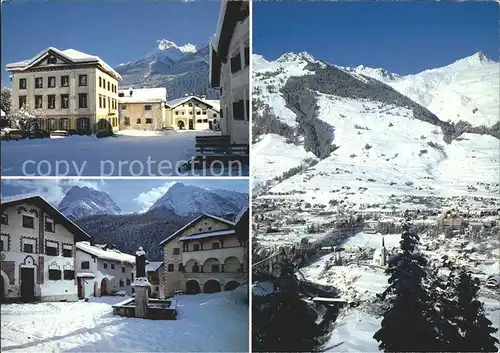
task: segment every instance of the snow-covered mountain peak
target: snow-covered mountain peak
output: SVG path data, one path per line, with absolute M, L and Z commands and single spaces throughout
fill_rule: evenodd
M 65 196 L 58 206 L 59 211 L 71 219 L 80 219 L 95 215 L 100 215 L 104 214 L 109 215 L 118 215 L 123 213 L 119 206 L 115 203 L 107 193 L 88 187 L 73 186 L 72 188 L 67 191 Z
M 285 53 L 279 57 L 279 58 L 275 61 L 280 63 L 301 62 L 305 61 L 308 62 L 316 62 L 315 58 L 312 55 L 307 52 L 303 51 L 304 52 L 293 52 Z
M 476 65 L 480 65 L 493 62 L 485 55 L 485 53 L 481 51 L 479 51 L 474 54 L 464 58 L 457 60 L 451 65 L 456 66 L 457 64 Z
M 162 39 L 157 41 L 157 45 L 156 50 L 160 51 L 164 51 L 169 49 L 174 48 L 182 52 L 183 53 L 195 53 L 197 50 L 197 46 L 193 44 L 189 43 L 185 44 L 186 45 L 179 46 L 175 43 L 166 39 Z
M 354 68 L 345 68 L 349 71 L 353 72 L 377 79 L 382 81 L 389 80 L 395 80 L 401 77 L 400 75 L 388 72 L 387 70 L 380 68 L 372 68 L 361 65 L 358 66 Z

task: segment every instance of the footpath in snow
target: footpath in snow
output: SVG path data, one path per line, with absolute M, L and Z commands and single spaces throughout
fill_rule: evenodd
M 134 318 L 127 318 L 113 315 L 111 305 L 123 301 L 124 297 L 110 297 L 92 298 L 90 302 L 18 304 L 1 305 L 1 348 L 2 352 L 130 352 L 248 352 L 248 305 L 243 302 L 245 286 L 234 291 L 211 294 L 188 295 L 177 297 L 178 305 L 178 320 L 149 320 Z

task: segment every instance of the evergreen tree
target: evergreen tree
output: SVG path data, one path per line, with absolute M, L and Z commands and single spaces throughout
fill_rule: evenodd
M 491 321 L 486 318 L 483 305 L 478 299 L 479 283 L 478 279 L 473 277 L 463 269 L 452 273 L 449 278 L 449 287 L 453 290 L 442 292 L 440 303 L 442 319 L 439 328 L 440 333 L 443 344 L 443 350 L 451 352 L 497 352 L 498 350 L 495 345 L 499 341 L 494 335 L 498 330 L 492 327 Z
M 432 299 L 423 285 L 423 280 L 426 276 L 426 269 L 427 261 L 422 255 L 416 252 L 419 240 L 418 236 L 410 231 L 409 223 L 404 223 L 400 244 L 402 252 L 390 259 L 386 273 L 390 275 L 388 287 L 383 296 L 390 295 L 389 301 L 390 307 L 385 313 L 379 330 L 375 334 L 373 338 L 380 342 L 379 348 L 387 352 L 421 352 L 438 351 L 439 343 L 437 333 L 432 319 L 433 315 Z

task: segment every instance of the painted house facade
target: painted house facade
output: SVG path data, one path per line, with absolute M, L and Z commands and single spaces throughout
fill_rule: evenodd
M 76 273 L 78 280 L 78 294 L 80 298 L 86 298 L 90 296 L 98 297 L 123 292 L 128 295 L 132 295 L 133 291 L 131 284 L 133 282 L 135 274 L 135 256 L 121 252 L 113 247 L 106 245 L 92 245 L 89 241 L 76 243 Z
M 73 49 L 61 50 L 49 47 L 34 57 L 20 62 L 6 64 L 6 70 L 11 73 L 12 89 L 12 110 L 16 111 L 22 108 L 35 109 L 43 116 L 42 128 L 46 130 L 76 130 L 84 132 L 115 131 L 119 130 L 118 113 L 118 86 L 121 76 L 100 58 Z
M 150 88 L 136 89 L 130 88 L 126 90 L 119 90 L 118 93 L 120 129 L 123 130 L 133 129 L 138 130 L 160 130 L 165 127 L 167 127 L 166 114 L 167 88 Z
M 215 39 L 210 45 L 210 78 L 211 86 L 220 89 L 221 127 L 223 134 L 231 136 L 231 143 L 245 144 L 249 143 L 249 125 L 250 93 L 249 89 L 250 73 L 249 68 L 250 58 L 249 1 L 242 1 L 222 0 Z
M 220 103 L 217 101 L 209 101 L 205 99 L 194 96 L 190 96 L 168 101 L 167 100 L 166 117 L 166 126 L 176 129 L 187 130 L 195 130 L 199 131 L 210 130 L 214 130 L 220 119 Z
M 41 197 L 37 196 L 4 202 L 0 205 L 1 215 L 1 267 L 0 292 L 2 299 L 11 300 L 21 300 L 26 302 L 37 301 L 74 301 L 78 300 L 77 291 L 77 278 L 75 274 L 75 243 L 79 241 L 90 241 L 90 236 L 63 215 Z
M 212 215 L 204 214 L 196 218 L 185 226 L 174 233 L 161 242 L 164 253 L 164 279 L 165 295 L 169 296 L 178 291 L 193 294 L 202 292 L 209 293 L 235 289 L 245 281 L 248 271 L 247 242 L 242 242 L 237 233 L 234 223 Z

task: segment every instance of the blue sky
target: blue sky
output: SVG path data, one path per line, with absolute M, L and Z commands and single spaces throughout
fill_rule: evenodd
M 124 212 L 138 212 L 143 211 L 150 207 L 155 201 L 166 193 L 171 185 L 176 182 L 180 182 L 186 185 L 192 185 L 205 188 L 231 190 L 244 193 L 249 193 L 249 185 L 247 180 L 241 179 L 216 179 L 206 178 L 204 179 L 172 179 L 120 180 L 89 180 L 63 179 L 59 180 L 51 179 L 11 180 L 2 180 L 1 184 L 2 198 L 40 195 L 53 204 L 56 205 L 60 202 L 69 188 L 76 185 L 81 186 L 87 186 L 108 193 L 113 200 L 117 203 Z
M 1 52 L 2 74 L 2 86 L 11 86 L 5 68 L 5 64 L 31 58 L 49 46 L 65 49 L 72 48 L 91 54 L 99 56 L 114 68 L 121 63 L 137 59 L 153 49 L 158 39 L 168 39 L 180 45 L 190 42 L 194 44 L 208 44 L 209 37 L 215 33 L 219 12 L 220 3 L 216 1 L 195 1 L 191 2 L 138 0 L 132 1 L 73 1 L 12 0 L 2 3 L 2 48 Z
M 428 69 L 446 65 L 482 50 L 491 59 L 498 60 L 498 48 L 499 38 L 498 25 L 499 5 L 495 2 L 462 2 L 458 3 L 426 1 L 412 2 L 320 2 L 308 1 L 295 3 L 258 1 L 253 3 L 253 53 L 262 54 L 267 59 L 275 59 L 285 52 L 294 52 L 307 51 L 317 59 L 341 66 L 358 66 L 381 67 L 391 72 L 402 74 L 416 73 Z

